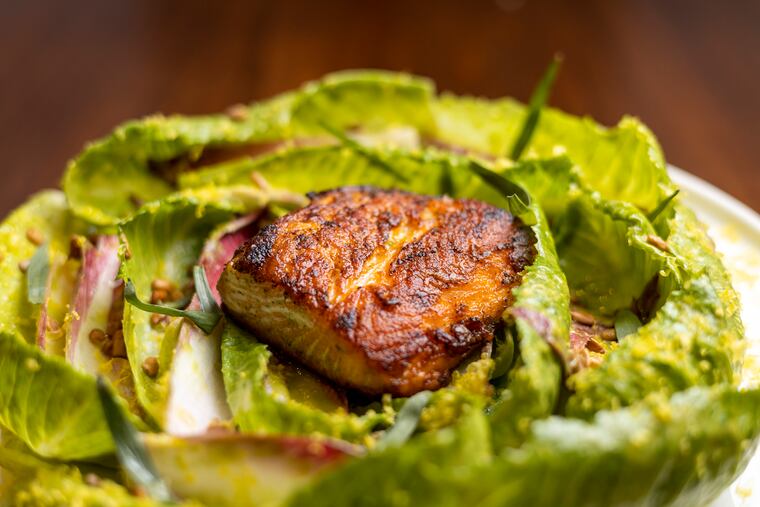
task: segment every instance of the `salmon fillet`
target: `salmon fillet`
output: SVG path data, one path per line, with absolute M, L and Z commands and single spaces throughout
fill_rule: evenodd
M 532 262 L 535 253 L 532 232 L 508 212 L 480 201 L 419 195 L 407 192 L 366 187 L 346 187 L 310 195 L 311 203 L 264 228 L 236 251 L 222 274 L 218 288 L 227 312 L 261 339 L 337 383 L 369 394 L 390 393 L 404 397 L 424 389 L 436 389 L 448 383 L 451 372 L 467 355 L 492 340 L 494 328 L 511 302 L 511 289 L 520 283 L 522 269 Z

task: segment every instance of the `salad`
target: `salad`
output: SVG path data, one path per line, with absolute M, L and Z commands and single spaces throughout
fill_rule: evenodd
M 680 200 L 655 137 L 637 118 L 625 117 L 611 129 L 545 106 L 559 65 L 555 60 L 537 86 L 529 104 L 437 93 L 428 79 L 383 71 L 342 71 L 276 97 L 209 116 L 154 116 L 124 123 L 69 162 L 60 189 L 35 194 L 0 224 L 0 486 L 5 504 L 26 506 L 199 505 L 213 506 L 416 505 L 552 506 L 707 505 L 742 471 L 760 436 L 760 388 L 740 385 L 744 337 L 738 297 L 705 229 Z

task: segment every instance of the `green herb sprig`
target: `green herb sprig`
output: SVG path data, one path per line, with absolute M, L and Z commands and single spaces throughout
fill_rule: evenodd
M 496 172 L 485 167 L 474 161 L 470 161 L 468 165 L 469 170 L 479 176 L 484 181 L 504 196 L 507 201 L 508 209 L 512 215 L 520 217 L 526 225 L 533 225 L 534 221 L 533 213 L 530 208 L 531 202 L 531 198 L 527 191 L 520 185 L 510 180 L 504 176 Z
M 658 205 L 648 216 L 649 222 L 654 222 L 655 220 L 667 207 L 680 192 L 680 189 L 677 189 L 673 192 L 662 201 Z
M 106 382 L 102 377 L 97 377 L 97 390 L 107 425 L 114 441 L 118 460 L 131 480 L 144 489 L 152 499 L 162 502 L 174 502 L 175 498 L 169 488 L 159 475 L 151 458 L 139 437 L 139 433 L 124 415 Z
M 515 141 L 510 152 L 510 158 L 515 161 L 519 160 L 523 152 L 528 145 L 539 122 L 542 111 L 548 101 L 551 90 L 562 61 L 562 55 L 555 55 L 542 77 L 531 96 L 526 117 L 519 135 Z
M 222 317 L 222 312 L 214 299 L 208 284 L 204 269 L 200 266 L 195 266 L 193 272 L 196 290 L 202 310 L 186 310 L 164 305 L 160 305 L 144 302 L 138 298 L 135 287 L 131 280 L 126 280 L 125 284 L 124 295 L 126 301 L 133 306 L 147 312 L 177 317 L 186 318 L 207 334 L 212 332 Z
M 638 331 L 642 324 L 639 318 L 632 312 L 626 309 L 619 312 L 615 319 L 614 325 L 617 339 L 620 340 Z
M 43 303 L 45 298 L 50 267 L 49 262 L 48 244 L 46 243 L 38 247 L 30 261 L 27 271 L 27 296 L 30 303 L 35 304 L 39 304 Z
M 409 179 L 377 154 L 350 137 L 343 131 L 321 120 L 319 125 L 328 133 L 334 137 L 344 146 L 360 154 L 382 169 L 391 174 L 396 178 L 403 182 L 408 182 Z
M 431 391 L 421 391 L 408 398 L 398 413 L 394 425 L 384 433 L 377 443 L 375 449 L 379 451 L 391 447 L 397 447 L 403 445 L 412 436 L 418 425 L 423 410 L 430 400 L 432 395 Z

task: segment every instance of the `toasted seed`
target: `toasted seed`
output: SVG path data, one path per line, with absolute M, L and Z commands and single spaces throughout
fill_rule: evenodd
M 164 302 L 169 300 L 169 295 L 167 291 L 163 290 L 153 290 L 151 296 L 151 303 L 155 304 L 158 303 Z
M 235 121 L 244 121 L 248 116 L 248 110 L 246 106 L 242 104 L 235 104 L 227 108 L 225 112 L 228 117 Z
M 113 342 L 110 337 L 106 335 L 105 339 L 103 341 L 100 345 L 100 350 L 103 355 L 107 357 L 113 357 Z
M 145 359 L 142 364 L 142 369 L 145 374 L 149 377 L 153 378 L 158 374 L 159 364 L 157 358 L 152 356 Z
M 583 324 L 593 326 L 596 322 L 595 317 L 589 313 L 583 310 L 579 309 L 573 309 L 570 313 L 573 321 Z
M 120 232 L 119 237 L 120 244 L 124 247 L 123 253 L 126 260 L 128 260 L 132 258 L 132 253 L 129 245 L 127 239 L 126 235 L 122 232 Z
M 601 338 L 607 341 L 613 341 L 617 339 L 615 329 L 609 328 L 604 328 L 599 335 Z
M 87 473 L 84 477 L 84 482 L 88 485 L 94 487 L 96 487 L 100 486 L 101 482 L 100 477 L 93 473 Z
M 144 203 L 143 199 L 134 194 L 129 194 L 129 199 L 132 205 L 137 208 L 141 208 Z
M 18 263 L 18 267 L 21 272 L 26 273 L 28 269 L 30 264 L 30 260 L 23 260 Z
M 70 238 L 69 245 L 69 258 L 74 259 L 80 259 L 82 258 L 84 238 L 77 235 L 75 235 Z
M 47 318 L 46 321 L 45 326 L 47 331 L 53 332 L 57 332 L 61 330 L 61 328 L 60 324 L 56 319 L 52 318 Z
M 647 243 L 663 251 L 667 252 L 671 251 L 669 246 L 667 242 L 658 236 L 650 234 L 646 236 Z
M 26 230 L 26 236 L 27 240 L 34 244 L 38 246 L 43 244 L 45 240 L 41 232 L 36 229 L 31 228 Z
M 587 362 L 585 366 L 589 368 L 593 368 L 597 367 L 601 365 L 604 359 L 602 356 L 598 355 L 589 355 L 587 359 Z
M 91 343 L 97 346 L 101 345 L 105 342 L 107 337 L 106 333 L 102 330 L 98 328 L 93 328 L 90 332 L 88 336 Z
M 150 324 L 154 327 L 158 326 L 165 323 L 168 319 L 167 316 L 159 314 L 152 314 L 150 318 Z
M 117 330 L 122 329 L 123 325 L 122 318 L 123 320 L 124 299 L 123 295 L 124 289 L 123 283 L 119 283 L 119 285 L 113 289 L 113 298 L 111 307 L 109 310 L 106 330 L 106 334 L 113 335 Z
M 261 173 L 257 171 L 253 171 L 250 175 L 252 182 L 256 184 L 260 189 L 265 191 L 271 189 L 271 187 Z
M 207 428 L 207 432 L 220 431 L 224 431 L 226 432 L 230 430 L 230 423 L 226 421 L 221 420 L 215 417 L 209 424 Z
M 158 278 L 152 281 L 151 286 L 151 290 L 158 290 L 169 291 L 174 288 L 174 284 L 167 280 Z
M 111 356 L 114 357 L 127 358 L 127 353 L 122 330 L 117 330 L 111 337 L 112 341 Z
M 311 453 L 317 455 L 322 455 L 325 451 L 325 447 L 322 443 L 317 440 L 313 440 L 307 444 L 307 450 Z
M 586 348 L 593 352 L 601 353 L 605 353 L 605 349 L 597 342 L 593 339 L 589 339 L 586 343 Z

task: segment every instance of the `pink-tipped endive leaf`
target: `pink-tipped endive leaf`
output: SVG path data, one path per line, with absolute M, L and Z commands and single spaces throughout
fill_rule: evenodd
M 118 288 L 122 282 L 117 280 L 120 264 L 118 253 L 119 242 L 117 236 L 99 236 L 95 246 L 84 249 L 80 280 L 74 300 L 74 308 L 66 344 L 66 360 L 79 370 L 95 375 L 101 372 L 101 366 L 109 360 L 89 338 L 90 333 L 95 329 L 106 330 L 109 313 L 114 301 L 114 290 Z
M 181 438 L 152 434 L 144 434 L 144 442 L 162 478 L 175 493 L 183 497 L 197 499 L 208 505 L 229 506 L 270 506 L 281 505 L 290 494 L 312 481 L 321 474 L 362 453 L 362 449 L 344 442 L 320 438 L 304 437 L 265 436 L 216 431 L 201 436 Z
M 227 403 L 221 371 L 220 328 L 208 335 L 190 322 L 182 322 L 172 364 L 169 395 L 166 416 L 166 432 L 175 435 L 190 435 L 203 433 L 215 422 L 229 420 L 231 416 Z M 232 221 L 219 230 L 205 245 L 201 255 L 200 264 L 205 272 L 210 290 L 217 303 L 221 302 L 216 286 L 226 263 L 233 255 L 235 250 L 255 232 L 255 223 L 258 213 Z M 194 310 L 200 309 L 201 305 L 196 294 L 187 309 Z

